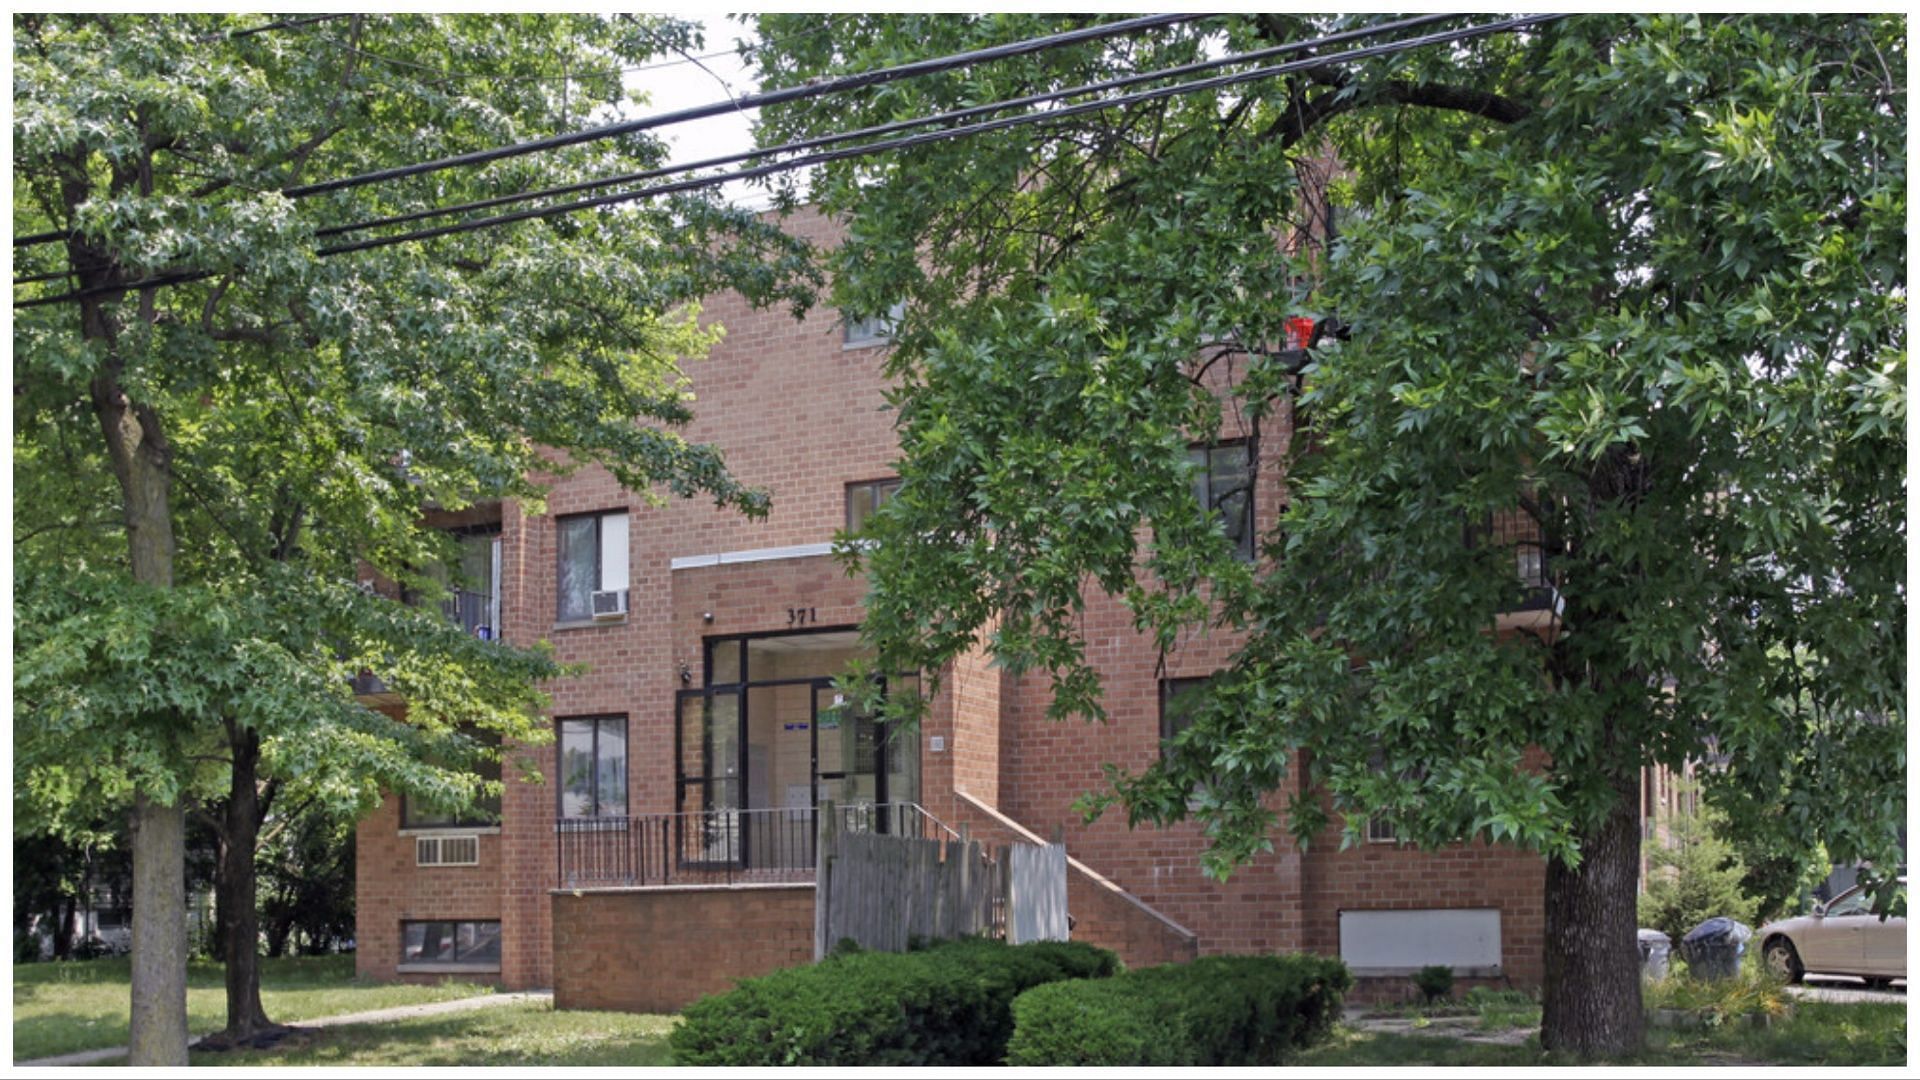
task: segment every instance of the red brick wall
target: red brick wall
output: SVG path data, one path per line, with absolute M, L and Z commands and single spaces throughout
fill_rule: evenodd
M 1072 920 L 1071 938 L 1114 951 L 1129 969 L 1191 960 L 1199 953 L 1197 937 L 1124 894 L 1119 887 L 1070 856 L 1068 875 L 1068 912 Z M 955 796 L 951 823 L 970 829 L 972 837 L 995 846 L 1017 843 L 1041 843 L 1049 838 L 1011 826 L 983 800 Z
M 845 484 L 891 476 L 898 451 L 892 413 L 884 407 L 883 348 L 843 349 L 835 310 L 822 307 L 798 323 L 784 310 L 754 312 L 735 295 L 709 301 L 701 318 L 727 330 L 708 358 L 687 363 L 697 418 L 686 437 L 719 445 L 737 478 L 771 492 L 773 510 L 754 522 L 702 500 L 649 500 L 620 490 L 605 470 L 589 467 L 556 480 L 543 513 L 529 517 L 517 503 L 503 507 L 503 632 L 513 643 L 551 642 L 559 661 L 588 665 L 588 674 L 552 684 L 550 716 L 621 714 L 628 718 L 629 814 L 673 811 L 675 693 L 702 683 L 704 639 L 789 629 L 788 608 L 809 608 L 808 629 L 855 625 L 865 587 L 827 556 L 671 570 L 674 558 L 828 542 L 845 523 Z M 943 819 L 962 819 L 953 789 L 968 790 L 1043 836 L 1063 828 L 1071 854 L 1199 936 L 1199 952 L 1329 949 L 1327 907 L 1416 893 L 1476 903 L 1502 889 L 1514 971 L 1528 970 L 1516 949 L 1537 957 L 1539 865 L 1493 853 L 1476 859 L 1389 853 L 1301 854 L 1287 840 L 1222 884 L 1200 874 L 1198 828 L 1129 831 L 1119 813 L 1085 826 L 1070 804 L 1079 793 L 1104 787 L 1100 766 L 1111 761 L 1136 770 L 1155 760 L 1159 737 L 1158 656 L 1117 601 L 1095 595 L 1083 618 L 1091 657 L 1106 683 L 1110 724 L 1047 722 L 1045 677 L 1011 678 L 974 656 L 958 662 L 921 732 L 922 802 Z M 390 976 L 402 910 L 433 918 L 496 917 L 503 919 L 503 982 L 510 987 L 552 986 L 567 976 L 554 965 L 555 791 L 508 765 L 502 836 L 484 839 L 480 871 L 416 868 L 390 806 L 361 824 L 360 835 L 361 971 Z M 555 516 L 622 508 L 629 514 L 630 616 L 588 627 L 555 627 Z M 1283 409 L 1266 423 L 1255 506 L 1257 527 L 1269 528 L 1282 502 L 1283 480 L 1274 464 L 1284 455 L 1290 420 Z M 1194 633 L 1165 658 L 1167 677 L 1204 676 L 1224 666 L 1238 639 Z M 1123 926 L 1133 912 L 1096 916 L 1108 897 L 1075 894 L 1075 915 Z M 518 759 L 541 777 L 554 773 L 549 743 L 519 749 Z M 795 231 L 827 240 L 833 228 L 815 215 L 790 220 Z M 942 754 L 927 750 L 935 735 L 948 740 Z M 1231 423 L 1223 438 L 1247 435 Z
M 478 866 L 417 867 L 414 836 L 400 834 L 400 799 L 389 796 L 375 812 L 359 823 L 356 838 L 357 924 L 356 974 L 369 979 L 395 979 L 401 950 L 400 925 L 403 920 L 503 920 L 501 881 L 506 872 L 501 835 L 480 835 Z M 412 976 L 413 981 L 438 981 L 446 975 Z M 495 976 L 475 975 L 473 981 L 497 981 Z M 505 981 L 504 957 L 500 981 Z
M 653 1013 L 673 1013 L 704 996 L 729 989 L 738 980 L 813 961 L 814 888 L 807 885 L 703 889 L 641 890 L 552 895 L 555 1008 L 606 1009 Z

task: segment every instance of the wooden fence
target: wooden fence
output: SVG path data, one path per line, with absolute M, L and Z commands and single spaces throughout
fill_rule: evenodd
M 822 829 L 817 849 L 815 955 L 817 960 L 845 938 L 869 950 L 905 951 L 912 939 L 945 939 L 982 935 L 1013 941 L 1066 939 L 1066 866 L 1064 845 L 1001 847 L 992 853 L 962 832 L 955 837 L 933 839 L 844 829 L 839 814 L 822 813 Z

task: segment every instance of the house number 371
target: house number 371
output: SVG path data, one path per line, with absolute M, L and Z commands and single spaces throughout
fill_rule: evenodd
M 788 627 L 810 624 L 818 624 L 817 609 L 812 607 L 792 608 L 787 609 L 789 617 Z

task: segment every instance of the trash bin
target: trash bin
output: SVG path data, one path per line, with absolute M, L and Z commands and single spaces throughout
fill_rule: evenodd
M 1662 979 L 1668 974 L 1670 953 L 1672 945 L 1670 937 L 1657 930 L 1643 928 L 1638 931 L 1638 943 L 1644 978 Z
M 1745 945 L 1751 936 L 1751 928 L 1729 917 L 1716 917 L 1704 921 L 1684 936 L 1680 948 L 1682 957 L 1687 962 L 1690 975 L 1703 979 L 1718 979 L 1731 978 L 1737 975 Z

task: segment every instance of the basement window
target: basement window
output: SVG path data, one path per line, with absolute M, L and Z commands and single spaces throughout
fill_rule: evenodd
M 497 920 L 402 921 L 400 970 L 434 971 L 455 969 L 473 971 L 499 971 L 501 956 L 501 923 Z

